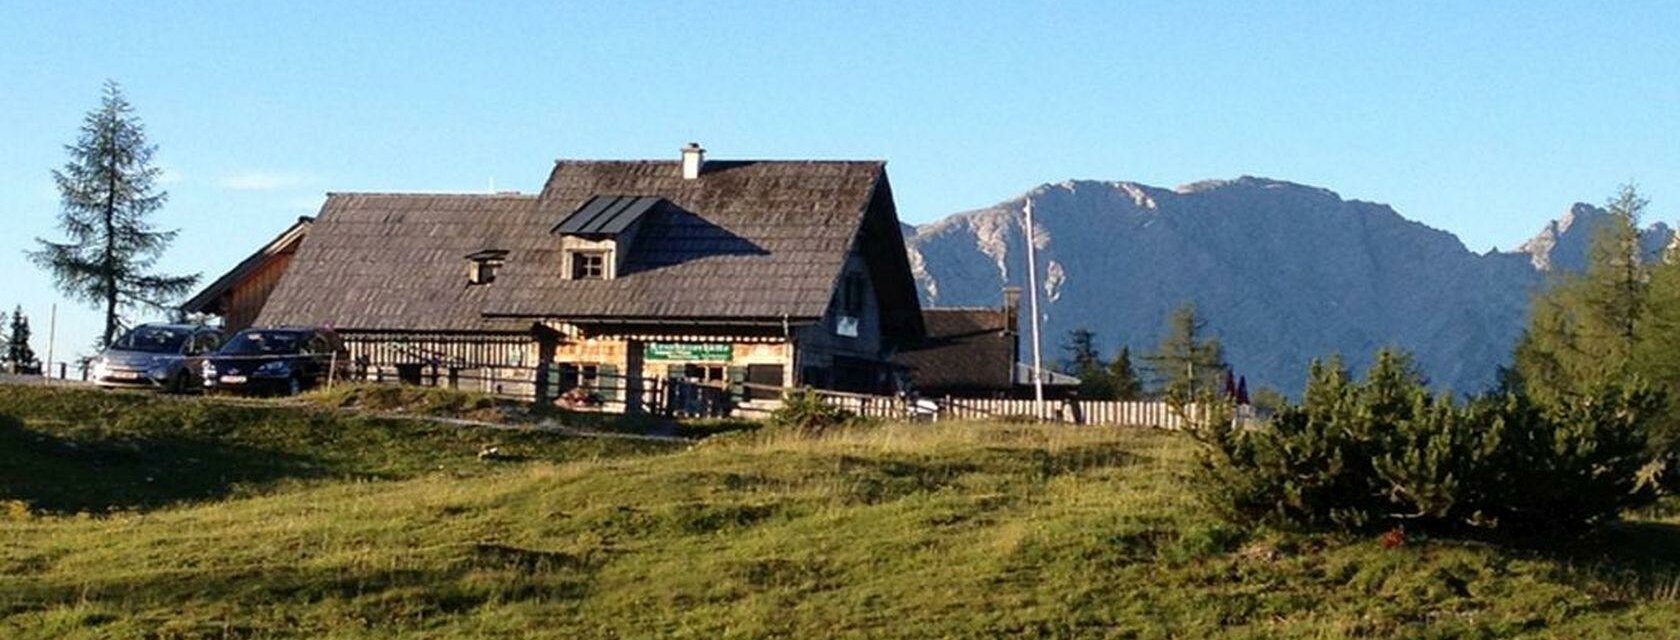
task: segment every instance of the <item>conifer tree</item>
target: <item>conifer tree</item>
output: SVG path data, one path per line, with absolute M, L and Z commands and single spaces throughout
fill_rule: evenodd
M 198 275 L 166 275 L 153 272 L 154 265 L 177 233 L 156 229 L 147 219 L 167 201 L 167 193 L 154 188 L 161 170 L 151 164 L 156 147 L 148 142 L 141 122 L 116 82 L 106 82 L 100 108 L 86 114 L 78 141 L 66 147 L 71 160 L 53 174 L 62 199 L 59 226 L 68 237 L 64 243 L 38 239 L 40 248 L 29 255 L 34 262 L 50 272 L 62 293 L 103 309 L 104 326 L 99 345 L 108 345 L 117 335 L 125 312 L 141 305 L 163 308 L 167 302 L 188 292 L 198 280 Z
M 4 355 L 4 360 L 10 369 L 16 371 L 33 370 L 38 362 L 30 344 L 31 330 L 27 318 L 19 305 L 11 315 L 3 342 L 5 346 Z
M 1680 391 L 1680 246 L 1670 244 L 1660 258 L 1648 266 L 1646 314 L 1641 337 L 1635 347 L 1634 358 L 1637 373 L 1660 388 Z
M 1188 399 L 1198 394 L 1217 392 L 1226 368 L 1221 345 L 1217 339 L 1207 335 L 1206 321 L 1197 315 L 1194 304 L 1186 303 L 1175 310 L 1169 320 L 1168 330 L 1156 352 L 1146 358 L 1164 394 L 1170 398 Z
M 1080 379 L 1080 395 L 1085 398 L 1098 399 L 1112 399 L 1115 395 L 1115 388 L 1096 344 L 1096 332 L 1083 328 L 1077 328 L 1069 331 L 1061 347 L 1067 357 L 1063 364 L 1063 371 Z
M 1610 217 L 1595 231 L 1585 273 L 1564 276 L 1538 295 L 1531 306 L 1530 321 L 1515 353 L 1515 376 L 1527 391 L 1541 399 L 1577 394 L 1587 386 L 1607 377 L 1619 380 L 1636 373 L 1649 373 L 1635 358 L 1647 351 L 1641 344 L 1650 334 L 1649 271 L 1643 260 L 1638 225 L 1647 202 L 1632 186 L 1625 186 L 1607 205 Z
M 1081 327 L 1069 331 L 1065 340 L 1061 345 L 1061 349 L 1066 355 L 1066 359 L 1063 364 L 1065 372 L 1076 375 L 1081 371 L 1094 367 L 1100 367 L 1101 358 L 1096 343 L 1096 333 L 1088 329 Z
M 1144 397 L 1143 383 L 1132 362 L 1129 347 L 1123 346 L 1108 365 L 1108 375 L 1114 388 L 1113 399 L 1120 400 L 1138 400 Z

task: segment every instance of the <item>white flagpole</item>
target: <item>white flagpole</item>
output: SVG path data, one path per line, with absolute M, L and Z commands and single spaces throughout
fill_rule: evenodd
M 56 302 L 51 305 L 51 312 L 49 324 L 49 341 L 47 355 L 47 361 L 42 372 L 44 378 L 50 378 L 52 374 L 52 362 L 55 356 L 54 352 L 56 343 Z
M 1038 289 L 1036 273 L 1036 260 L 1033 215 L 1033 204 L 1029 196 L 1024 205 L 1026 252 L 1028 267 L 1029 310 L 1031 317 L 1032 350 L 1033 354 L 1032 375 L 1035 397 L 1035 418 L 1042 421 L 1045 417 L 1045 411 L 1039 326 Z

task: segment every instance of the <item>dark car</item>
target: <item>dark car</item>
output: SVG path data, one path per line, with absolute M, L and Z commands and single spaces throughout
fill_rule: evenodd
M 206 389 L 215 392 L 294 395 L 337 379 L 342 380 L 351 369 L 349 355 L 340 338 L 330 329 L 314 327 L 280 327 L 242 330 L 228 340 L 219 351 L 207 358 L 203 368 L 203 378 Z
M 221 346 L 222 334 L 214 328 L 196 325 L 174 324 L 143 324 L 127 331 L 91 362 L 90 379 L 101 387 L 114 387 L 158 389 L 178 393 L 198 388 L 201 365 L 205 356 L 217 350 Z

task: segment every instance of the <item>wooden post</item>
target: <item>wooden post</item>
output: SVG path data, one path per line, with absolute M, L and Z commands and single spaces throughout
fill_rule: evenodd
M 643 412 L 642 406 L 644 389 L 643 385 L 645 364 L 644 343 L 639 340 L 626 340 L 625 345 L 625 366 L 622 376 L 624 412 L 627 414 Z

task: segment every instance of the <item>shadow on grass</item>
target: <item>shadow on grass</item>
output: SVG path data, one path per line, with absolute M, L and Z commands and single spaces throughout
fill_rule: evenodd
M 1612 524 L 1591 536 L 1554 550 L 1548 554 L 1566 564 L 1574 574 L 1591 582 L 1612 598 L 1637 601 L 1659 600 L 1680 602 L 1680 524 L 1643 521 L 1627 521 Z
M 35 510 L 62 513 L 148 509 L 227 496 L 248 485 L 258 485 L 289 478 L 322 476 L 327 467 L 311 457 L 191 437 L 132 435 L 82 438 L 52 434 L 30 429 L 16 417 L 0 414 L 0 491 L 0 500 L 22 500 Z
M 324 636 L 348 619 L 385 626 L 425 626 L 429 621 L 465 614 L 491 603 L 527 602 L 548 604 L 577 600 L 587 596 L 604 558 L 486 543 L 468 547 L 465 553 L 401 557 L 408 567 L 374 568 L 358 564 L 309 568 L 299 566 L 197 567 L 187 573 L 166 568 L 86 574 L 57 573 L 17 584 L 0 603 L 0 631 L 6 618 L 71 606 L 91 604 L 150 625 L 163 620 L 145 620 L 166 612 L 173 624 L 189 626 L 208 625 L 209 633 L 181 633 L 181 637 L 229 637 L 218 609 L 257 613 L 243 617 L 252 625 L 245 636 L 266 637 L 284 628 L 289 636 L 301 631 L 316 632 L 308 637 Z M 266 618 L 261 614 L 276 610 L 327 613 L 313 620 Z M 213 602 L 213 607 L 192 605 Z

